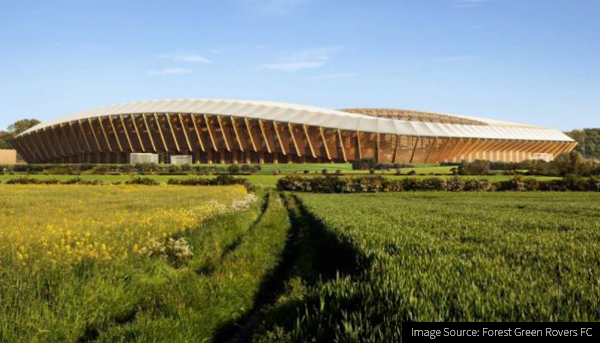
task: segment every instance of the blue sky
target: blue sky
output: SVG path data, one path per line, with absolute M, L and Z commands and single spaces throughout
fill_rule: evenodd
M 600 1 L 590 0 L 188 0 L 0 0 L 0 129 L 19 118 L 32 117 L 42 120 L 89 108 L 140 100 L 179 98 L 215 98 L 271 100 L 334 108 L 359 107 L 390 107 L 464 114 L 550 126 L 565 130 L 600 125 Z

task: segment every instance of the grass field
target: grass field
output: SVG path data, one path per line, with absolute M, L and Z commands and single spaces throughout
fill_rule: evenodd
M 0 186 L 0 342 L 197 342 L 208 341 L 240 319 L 251 307 L 265 277 L 277 264 L 287 236 L 288 224 L 286 212 L 277 196 L 270 196 L 264 207 L 240 186 L 217 187 L 69 186 Z
M 279 194 L 272 190 L 259 190 L 258 196 L 248 194 L 243 186 L 180 187 L 156 186 L 0 185 L 0 342 L 328 342 L 399 342 L 404 321 L 600 321 L 600 193 L 541 193 L 533 192 L 469 193 L 422 192 L 366 194 Z
M 299 196 L 307 210 L 304 221 L 309 223 L 306 230 L 319 225 L 331 242 L 313 262 L 313 267 L 323 271 L 335 269 L 337 274 L 315 278 L 311 273 L 297 274 L 289 279 L 279 299 L 268 311 L 267 320 L 258 336 L 260 341 L 295 342 L 301 341 L 396 342 L 400 340 L 402 321 L 600 321 L 600 216 L 600 194 L 570 193 L 561 194 L 521 193 L 486 194 L 448 193 L 429 193 L 366 194 L 352 195 L 303 194 Z

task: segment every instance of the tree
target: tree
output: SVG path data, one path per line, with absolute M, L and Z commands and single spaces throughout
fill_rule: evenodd
M 575 130 L 564 133 L 573 139 L 578 142 L 578 146 L 574 149 L 578 152 L 586 159 L 600 159 L 600 128 L 587 128 L 580 130 Z
M 32 127 L 40 123 L 40 121 L 33 119 L 24 119 L 15 122 L 7 127 L 8 132 L 0 132 L 0 149 L 14 149 L 13 140 L 14 142 L 15 137 Z
M 571 151 L 571 152 L 558 155 L 552 162 L 552 168 L 556 174 L 561 176 L 572 175 L 585 175 L 588 171 L 588 165 L 583 158 L 580 153 L 575 150 Z

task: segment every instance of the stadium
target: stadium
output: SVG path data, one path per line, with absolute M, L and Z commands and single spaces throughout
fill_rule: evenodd
M 132 154 L 145 153 L 158 155 L 160 163 L 168 163 L 172 157 L 189 156 L 193 163 L 343 163 L 371 157 L 380 163 L 432 163 L 482 159 L 494 161 L 516 162 L 528 159 L 551 159 L 561 153 L 570 151 L 578 144 L 561 132 L 550 128 L 473 117 L 394 109 L 363 108 L 336 110 L 273 102 L 231 100 L 183 99 L 127 103 L 84 111 L 38 124 L 17 137 L 14 143 L 18 152 L 28 163 L 130 163 Z

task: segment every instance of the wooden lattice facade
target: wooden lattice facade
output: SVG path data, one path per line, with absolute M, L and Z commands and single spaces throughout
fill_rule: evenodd
M 121 113 L 78 118 L 36 128 L 17 137 L 15 145 L 20 155 L 29 163 L 128 163 L 130 153 L 155 153 L 161 155 L 161 162 L 167 162 L 169 155 L 192 155 L 194 163 L 301 163 L 348 162 L 362 158 L 373 158 L 381 163 L 427 163 L 481 159 L 500 161 L 519 161 L 541 155 L 553 156 L 572 150 L 576 144 L 572 141 L 452 137 L 389 134 L 298 123 L 284 120 L 262 119 L 251 116 L 224 114 L 154 112 L 150 113 Z

